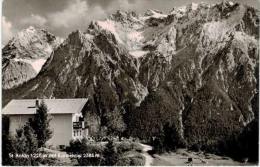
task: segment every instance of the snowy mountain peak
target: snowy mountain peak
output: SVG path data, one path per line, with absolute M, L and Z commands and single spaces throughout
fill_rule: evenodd
M 23 31 L 32 32 L 36 31 L 36 28 L 34 26 L 30 26 Z
M 63 40 L 60 38 L 56 39 L 56 37 L 52 34 L 45 30 L 37 28 L 31 26 L 23 30 L 13 37 L 3 49 L 3 52 L 10 51 L 10 49 L 17 49 L 16 52 L 21 52 L 16 54 L 16 58 L 24 56 L 24 57 L 33 58 L 38 58 L 36 57 L 41 56 L 45 57 L 45 54 L 35 55 L 34 55 L 29 52 L 33 52 L 36 50 L 42 52 L 50 54 L 51 50 L 53 50 L 49 47 L 56 47 Z M 22 54 L 21 53 L 25 50 L 24 49 L 27 51 Z
M 19 85 L 24 82 L 34 77 L 38 74 L 46 60 L 50 55 L 55 48 L 63 41 L 61 38 L 57 38 L 52 34 L 45 30 L 37 28 L 31 26 L 16 34 L 7 44 L 2 50 L 3 64 L 3 87 L 4 89 L 13 87 Z

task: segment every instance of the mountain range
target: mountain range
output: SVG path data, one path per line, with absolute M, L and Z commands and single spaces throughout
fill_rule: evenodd
M 17 34 L 3 49 L 2 71 L 3 77 L 3 104 L 6 105 L 11 99 L 42 98 L 78 98 L 85 97 L 89 98 L 88 112 L 91 117 L 87 120 L 91 124 L 106 126 L 102 119 L 103 114 L 118 111 L 123 115 L 131 113 L 126 124 L 131 134 L 141 137 L 152 136 L 160 131 L 161 124 L 165 122 L 171 122 L 177 127 L 179 135 L 190 145 L 203 142 L 209 142 L 214 143 L 235 132 L 243 130 L 247 125 L 255 119 L 258 105 L 252 102 L 257 96 L 258 90 L 259 19 L 255 8 L 229 1 L 211 5 L 204 3 L 197 4 L 193 3 L 179 8 L 173 8 L 168 14 L 157 10 L 149 10 L 142 14 L 137 14 L 133 12 L 118 11 L 101 21 L 92 21 L 84 32 L 77 30 L 69 34 L 65 41 L 44 30 L 30 27 Z

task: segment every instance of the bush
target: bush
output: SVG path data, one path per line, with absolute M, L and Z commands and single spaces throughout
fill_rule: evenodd
M 123 154 L 121 153 L 127 152 L 132 150 L 132 144 L 129 142 L 124 142 L 126 141 L 122 142 L 117 145 L 117 149 L 118 153 Z
M 137 153 L 137 154 L 133 156 L 133 155 L 128 156 L 130 155 L 128 155 L 121 157 L 116 164 L 118 166 L 144 166 L 145 164 L 145 157 L 139 153 Z
M 132 149 L 136 151 L 141 153 L 143 151 L 143 147 L 139 144 L 134 142 L 132 144 Z
M 145 157 L 144 156 L 140 154 L 141 155 L 139 155 L 132 157 L 131 156 L 131 161 L 130 165 L 133 166 L 144 166 L 145 164 Z
M 142 146 L 140 144 L 133 142 L 125 141 L 123 142 L 122 142 L 117 145 L 117 149 L 118 153 L 122 154 L 123 153 L 130 151 L 133 151 L 142 152 Z
M 13 143 L 14 151 L 14 156 L 17 152 L 17 154 L 23 154 L 28 155 L 28 157 L 20 158 L 13 157 L 14 163 L 14 165 L 21 166 L 31 166 L 38 165 L 39 159 L 32 156 L 34 153 L 38 153 L 38 149 L 37 140 L 32 128 L 30 126 L 28 122 L 22 127 L 23 128 L 17 130 L 16 133 L 15 139 Z
M 130 166 L 131 162 L 131 161 L 130 157 L 121 157 L 116 164 L 118 166 Z
M 95 158 L 87 158 L 81 157 L 77 158 L 73 158 L 71 159 L 76 159 L 78 163 L 78 165 L 85 166 L 90 166 L 101 165 L 105 166 L 122 165 L 144 165 L 145 161 L 145 157 L 143 157 L 140 153 L 142 150 L 142 146 L 137 143 L 125 141 L 117 144 L 116 142 L 110 141 L 105 145 L 105 147 L 100 144 L 90 143 L 88 143 L 86 139 L 82 139 L 84 140 L 79 140 L 71 141 L 69 146 L 66 149 L 67 154 L 82 155 L 86 153 L 93 153 L 98 154 L 101 156 L 99 158 L 93 157 Z
M 89 157 L 85 155 L 90 154 L 92 154 L 97 155 L 97 154 L 101 155 L 103 151 L 103 150 L 102 146 L 97 145 L 88 143 L 89 142 L 85 139 L 81 139 L 83 140 L 74 140 L 70 141 L 70 145 L 66 148 L 66 152 L 69 154 L 78 155 L 80 156 L 76 158 L 74 157 L 70 159 L 76 159 L 79 165 L 84 166 L 93 166 L 100 165 L 101 161 L 101 157 Z

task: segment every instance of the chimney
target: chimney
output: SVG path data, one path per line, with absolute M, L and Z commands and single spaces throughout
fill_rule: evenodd
M 38 108 L 39 106 L 39 100 L 37 98 L 35 102 L 35 107 Z

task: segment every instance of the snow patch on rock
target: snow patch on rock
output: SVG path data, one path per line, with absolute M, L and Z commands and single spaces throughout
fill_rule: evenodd
M 194 3 L 191 3 L 191 9 L 193 10 L 197 10 L 198 8 L 198 4 Z
M 165 14 L 164 14 L 158 11 L 152 10 L 148 10 L 145 14 L 145 16 L 139 18 L 142 20 L 146 20 L 150 18 L 165 18 L 169 15 Z
M 143 42 L 144 37 L 142 33 L 143 32 L 137 31 L 129 31 L 131 32 L 127 32 L 126 35 L 126 47 L 130 50 L 137 50 L 141 49 L 141 48 L 143 45 L 142 41 Z
M 111 20 L 107 20 L 105 21 L 97 21 L 97 23 L 101 28 L 110 32 L 114 35 L 116 39 L 119 43 L 123 43 L 122 40 L 121 40 L 119 35 L 116 30 L 115 23 Z
M 182 13 L 186 13 L 187 11 L 187 7 L 186 6 L 182 6 L 180 7 L 176 10 Z
M 127 35 L 128 39 L 139 42 L 140 41 L 144 38 L 142 34 L 142 32 L 134 31 L 132 32 L 131 32 Z
M 211 23 L 206 23 L 203 27 L 203 32 L 206 37 L 208 37 L 209 40 L 213 40 L 217 41 L 219 39 L 226 33 L 227 29 L 225 25 L 221 22 L 209 22 Z
M 136 58 L 138 58 L 142 57 L 148 53 L 149 53 L 149 51 L 137 50 L 133 51 L 130 51 L 129 54 Z
M 249 57 L 248 52 L 249 52 L 248 49 L 250 47 L 255 48 L 259 48 L 257 47 L 258 43 L 257 41 L 254 37 L 250 36 L 249 36 L 243 32 L 236 32 L 235 34 L 234 32 L 234 37 L 233 44 L 232 42 L 233 47 L 239 48 L 243 53 L 243 54 L 240 59 L 240 61 L 247 61 L 247 65 L 248 64 L 250 65 L 252 69 L 254 69 L 256 65 L 256 63 L 253 59 Z M 253 56 L 257 56 L 255 55 L 250 55 Z
M 46 59 L 42 59 L 42 58 L 35 60 L 23 59 L 19 59 L 15 58 L 12 60 L 16 61 L 23 62 L 30 64 L 36 72 L 37 73 L 39 73 L 42 67 L 46 61 Z

